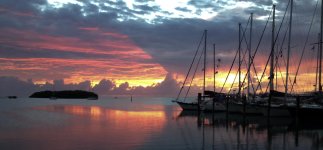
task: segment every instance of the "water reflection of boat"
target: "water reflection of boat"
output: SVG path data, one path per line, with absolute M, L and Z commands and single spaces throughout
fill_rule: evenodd
M 298 118 L 305 119 L 321 119 L 319 118 L 323 116 L 323 106 L 316 104 L 301 104 L 299 108 L 295 107 L 289 107 L 288 109 L 293 116 L 297 116 Z
M 205 119 L 209 120 L 208 123 L 209 121 L 211 125 L 216 125 L 216 123 L 223 122 L 223 120 L 226 120 L 226 123 L 231 124 L 249 126 L 253 126 L 257 127 L 258 131 L 260 129 L 265 129 L 269 126 L 282 127 L 286 127 L 293 123 L 293 118 L 289 118 L 273 117 L 270 118 L 262 116 L 252 115 L 232 114 L 221 113 L 220 115 L 214 117 L 211 115 L 205 115 Z M 214 123 L 213 124 L 213 119 L 214 119 Z
M 257 130 L 264 130 L 270 127 L 280 128 L 284 128 L 286 132 L 289 131 L 294 131 L 295 129 L 300 130 L 307 130 L 322 129 L 323 131 L 323 120 L 318 119 L 320 118 L 314 119 L 306 119 L 302 118 L 298 119 L 291 117 L 276 117 L 256 116 L 252 115 L 234 114 L 230 114 L 225 112 L 217 113 L 209 114 L 211 113 L 200 113 L 193 111 L 182 111 L 177 117 L 177 119 L 184 118 L 197 118 L 197 120 L 200 120 L 205 123 L 206 126 L 224 126 L 233 125 L 238 126 L 236 125 L 251 126 L 256 127 Z
M 177 120 L 179 121 L 183 119 L 187 121 L 187 119 L 183 118 L 190 118 L 189 120 L 197 120 L 197 129 L 202 129 L 203 135 L 203 140 L 209 140 L 210 136 L 206 134 L 212 132 L 213 137 L 212 142 L 214 141 L 214 137 L 221 138 L 235 138 L 230 140 L 226 139 L 225 141 L 231 141 L 235 139 L 238 144 L 237 146 L 243 146 L 244 144 L 253 143 L 256 137 L 256 143 L 260 144 L 264 142 L 269 142 L 265 145 L 270 149 L 276 142 L 277 146 L 281 146 L 285 147 L 287 142 L 280 143 L 283 141 L 288 141 L 291 137 L 296 145 L 293 146 L 298 147 L 300 140 L 305 141 L 312 140 L 312 146 L 319 147 L 323 147 L 323 145 L 320 146 L 319 142 L 323 137 L 323 121 L 318 120 L 314 121 L 312 118 L 310 121 L 300 120 L 293 118 L 271 117 L 243 115 L 239 114 L 219 113 L 207 114 L 209 113 L 200 113 L 189 111 L 183 111 L 178 115 Z M 236 131 L 236 137 L 232 136 Z M 229 143 L 221 143 L 224 144 L 231 144 Z
M 188 111 L 184 110 L 182 111 L 181 111 L 179 115 L 177 117 L 178 119 L 188 117 L 196 117 L 194 118 L 198 117 L 199 113 L 200 112 L 194 111 Z

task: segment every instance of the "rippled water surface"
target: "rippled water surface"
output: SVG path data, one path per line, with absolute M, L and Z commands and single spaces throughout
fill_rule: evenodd
M 0 150 L 13 150 L 17 149 L 30 150 L 46 149 L 47 150 L 64 150 L 115 149 L 158 149 L 162 150 L 175 149 L 248 149 L 252 150 L 257 149 L 323 149 L 323 128 L 322 124 L 316 121 L 310 122 L 299 121 L 292 118 L 271 118 L 269 121 L 266 117 L 258 116 L 249 116 L 235 115 L 223 113 L 209 114 L 199 114 L 192 112 L 182 112 L 180 108 L 168 98 L 162 98 L 134 97 L 132 103 L 129 97 L 125 97 L 111 98 L 108 97 L 97 100 L 68 100 L 60 99 L 56 100 L 20 98 L 16 99 L 0 99 Z

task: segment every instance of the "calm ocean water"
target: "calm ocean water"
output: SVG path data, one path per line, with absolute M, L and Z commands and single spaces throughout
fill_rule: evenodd
M 59 99 L 55 100 L 22 98 L 14 99 L 0 99 L 0 150 L 99 150 L 106 149 L 115 150 L 119 149 L 134 150 L 145 150 L 158 149 L 162 150 L 179 149 L 213 149 L 260 150 L 272 149 L 276 150 L 281 149 L 291 150 L 298 149 L 323 149 L 323 126 L 314 122 L 304 122 L 296 123 L 295 119 L 287 118 L 273 118 L 269 120 L 265 117 L 257 116 L 228 115 L 224 113 L 210 114 L 202 114 L 198 117 L 197 113 L 187 112 L 183 112 L 176 104 L 171 102 L 171 98 L 160 98 L 134 97 L 132 103 L 129 97 L 117 97 L 119 98 L 105 97 L 97 101 L 83 100 L 69 100 Z

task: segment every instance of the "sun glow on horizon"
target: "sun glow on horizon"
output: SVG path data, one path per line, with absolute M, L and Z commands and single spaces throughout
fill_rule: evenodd
M 314 91 L 315 89 L 315 73 L 299 73 L 293 86 L 293 82 L 296 75 L 291 72 L 289 76 L 289 85 L 288 89 L 289 93 L 300 93 Z M 215 83 L 216 91 L 220 92 L 218 91 L 223 87 L 223 92 L 232 91 L 230 92 L 236 93 L 238 89 L 238 75 L 235 70 L 234 73 L 230 73 L 229 76 L 226 72 L 220 73 L 215 74 Z M 268 92 L 269 84 L 269 76 L 266 72 L 261 80 L 261 74 L 258 74 L 258 76 L 252 75 L 251 87 L 251 91 L 253 91 L 253 88 L 257 89 L 257 93 L 261 93 Z M 276 74 L 274 80 L 274 89 L 280 91 L 284 91 L 285 87 L 286 73 L 284 72 L 278 72 L 276 80 Z M 206 78 L 206 90 L 213 90 L 213 86 L 214 80 L 211 72 L 208 72 Z M 192 86 L 196 86 L 199 87 L 199 90 L 202 90 L 203 84 L 203 77 L 204 76 L 200 75 L 195 77 Z M 248 80 L 246 76 L 246 72 L 242 70 L 241 77 L 242 91 L 246 92 L 247 88 L 247 84 Z M 177 82 L 183 82 L 185 77 L 181 75 L 178 75 Z M 190 81 L 187 81 L 185 85 L 186 88 L 190 86 Z M 259 80 L 261 83 L 260 85 L 258 84 Z M 227 77 L 227 81 L 225 81 Z

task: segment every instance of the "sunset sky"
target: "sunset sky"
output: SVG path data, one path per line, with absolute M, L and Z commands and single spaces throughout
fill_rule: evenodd
M 207 80 L 210 87 L 212 80 L 212 66 L 213 51 L 212 44 L 216 44 L 216 58 L 221 60 L 216 77 L 217 89 L 220 89 L 224 81 L 238 46 L 238 23 L 241 22 L 243 27 L 246 26 L 250 13 L 254 13 L 254 28 L 252 46 L 254 52 L 273 4 L 277 4 L 276 17 L 276 25 L 278 29 L 288 3 L 287 0 L 206 0 L 200 1 L 192 0 L 38 0 L 0 0 L 0 97 L 12 94 L 27 95 L 34 91 L 41 90 L 76 89 L 93 90 L 101 94 L 125 94 L 134 93 L 143 94 L 152 93 L 172 96 L 176 95 L 189 67 L 200 39 L 204 30 L 208 29 L 208 59 Z M 294 5 L 291 62 L 291 80 L 293 80 L 310 25 L 317 1 L 313 0 L 305 1 L 295 0 Z M 319 29 L 319 22 L 320 2 L 319 2 L 307 45 L 305 47 L 305 53 L 297 82 L 297 91 L 304 91 L 314 90 L 316 57 L 317 46 L 312 49 L 313 45 L 317 40 Z M 269 54 L 271 40 L 271 21 L 269 23 L 255 60 L 255 67 L 259 77 L 263 69 Z M 277 46 L 280 48 L 284 33 L 287 29 L 287 20 L 290 14 L 287 14 L 285 22 L 282 27 Z M 198 72 L 197 81 L 193 83 L 197 90 L 202 82 L 201 67 Z M 282 74 L 278 74 L 279 80 L 283 77 L 285 72 L 283 60 L 280 60 L 280 66 Z M 229 78 L 229 82 L 233 82 L 237 67 L 237 62 Z M 266 85 L 268 81 L 268 69 L 262 85 Z M 282 48 L 286 60 L 286 41 Z M 282 81 L 279 81 L 280 90 L 282 89 Z M 229 90 L 229 83 L 224 90 Z M 242 49 L 246 49 L 245 43 Z M 254 72 L 252 77 L 256 77 Z

